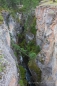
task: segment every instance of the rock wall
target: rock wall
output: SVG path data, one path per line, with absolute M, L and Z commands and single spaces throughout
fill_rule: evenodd
M 42 86 L 57 86 L 57 7 L 47 6 L 38 6 L 40 7 L 36 7 L 35 13 L 36 17 L 36 21 L 37 25 L 36 26 L 37 30 L 36 39 L 37 45 L 40 45 L 41 49 L 41 52 L 39 53 L 37 58 L 36 61 L 42 72 Z
M 16 43 L 17 43 L 17 35 L 21 33 L 22 31 L 22 27 L 18 21 L 22 20 L 21 19 L 21 17 L 19 20 L 19 16 L 23 14 L 18 15 L 20 14 L 17 15 L 17 13 L 15 14 L 15 18 L 11 16 L 13 15 L 11 14 L 10 13 L 6 11 L 2 11 L 3 19 L 4 17 L 4 22 L 8 27 L 8 29 L 13 41 Z
M 0 86 L 17 86 L 18 77 L 17 75 L 17 71 L 16 62 L 18 61 L 15 61 L 16 59 L 12 50 L 10 47 L 10 32 L 9 34 L 10 31 L 5 21 L 4 22 L 1 26 L 0 24 Z

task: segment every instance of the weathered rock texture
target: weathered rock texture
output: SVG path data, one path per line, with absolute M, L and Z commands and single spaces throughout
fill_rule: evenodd
M 0 86 L 17 86 L 17 79 L 18 81 L 17 74 L 17 69 L 15 59 L 14 60 L 15 57 L 12 50 L 11 51 L 10 44 L 10 38 L 9 29 L 4 20 L 4 24 L 0 25 Z
M 41 6 L 37 7 L 35 12 L 37 21 L 36 20 L 37 24 L 36 26 L 37 30 L 36 39 L 37 44 L 41 46 L 41 51 L 38 55 L 37 60 L 36 60 L 38 65 L 40 68 L 42 72 L 42 82 L 43 82 L 45 86 L 57 86 L 57 7 L 45 6 Z

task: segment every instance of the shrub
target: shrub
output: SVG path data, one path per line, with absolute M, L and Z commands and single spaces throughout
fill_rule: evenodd
M 24 86 L 27 86 L 26 75 L 26 70 L 21 66 L 19 66 L 21 78 L 21 84 L 24 84 Z
M 24 86 L 23 80 L 20 80 L 19 82 L 20 86 Z
M 32 52 L 29 53 L 30 60 L 32 60 L 36 58 L 36 53 Z

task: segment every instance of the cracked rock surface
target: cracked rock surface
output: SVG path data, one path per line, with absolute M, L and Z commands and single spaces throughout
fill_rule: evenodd
M 0 86 L 17 86 L 17 70 L 16 63 L 14 57 L 16 56 L 14 56 L 13 52 L 10 47 L 10 36 L 8 28 L 6 24 L 5 25 L 5 21 L 4 24 L 0 25 Z M 12 51 L 12 52 L 11 53 L 11 51 Z
M 45 86 L 47 85 L 48 86 L 57 86 L 57 7 L 53 6 L 39 6 L 37 7 L 36 8 L 35 13 L 36 17 L 36 21 L 37 25 L 36 24 L 37 30 L 36 39 L 37 45 L 40 45 L 41 49 L 41 51 L 38 56 L 36 60 L 36 61 L 42 72 L 42 82 L 43 82 Z

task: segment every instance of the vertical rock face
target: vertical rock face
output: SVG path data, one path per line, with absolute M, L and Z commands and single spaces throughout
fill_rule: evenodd
M 48 86 L 57 86 L 57 7 L 45 6 L 40 6 L 36 8 L 35 13 L 37 21 L 36 20 L 37 24 L 36 26 L 37 30 L 36 39 L 37 45 L 40 45 L 41 49 L 41 52 L 39 53 L 36 61 L 38 65 L 42 71 L 42 82 Z
M 8 29 L 13 41 L 16 43 L 17 42 L 17 35 L 22 32 L 22 28 L 19 22 L 17 22 L 17 19 L 18 19 L 18 21 L 19 21 L 19 19 L 21 20 L 21 17 L 19 16 L 22 14 L 19 15 L 18 13 L 15 15 L 16 16 L 16 19 L 13 18 L 12 15 L 10 15 L 10 13 L 6 11 L 2 11 L 2 14 L 5 22 L 4 22 L 8 26 Z M 20 18 L 19 17 L 20 17 Z
M 4 24 L 0 25 L 0 86 L 17 86 L 17 79 L 18 81 L 17 76 L 17 69 L 15 59 L 14 60 L 15 57 L 12 50 L 11 51 L 10 44 L 10 38 L 9 29 L 5 23 L 4 21 Z

